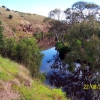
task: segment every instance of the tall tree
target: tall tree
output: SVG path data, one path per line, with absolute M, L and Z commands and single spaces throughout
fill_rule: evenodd
M 96 19 L 97 21 L 96 16 L 96 14 L 99 14 L 100 7 L 96 4 L 92 3 L 87 3 L 85 6 L 85 7 L 88 11 L 88 14 L 86 18 L 89 20 L 92 19 Z
M 79 22 L 80 16 L 80 11 L 78 10 L 74 10 L 71 8 L 69 8 L 64 11 L 64 12 L 66 15 L 66 21 L 68 24 L 72 24 L 78 22 Z
M 62 13 L 61 9 L 56 9 L 58 8 L 55 9 L 50 11 L 49 13 L 49 17 L 54 19 L 61 20 L 63 15 L 63 11 Z
M 96 14 L 98 14 L 98 11 L 100 8 L 97 4 L 85 2 L 83 1 L 79 2 L 77 2 L 73 4 L 71 8 L 69 8 L 64 11 L 66 15 L 66 21 L 68 24 L 72 24 L 78 22 L 80 22 L 84 20 L 90 21 L 88 20 L 92 19 L 96 19 Z

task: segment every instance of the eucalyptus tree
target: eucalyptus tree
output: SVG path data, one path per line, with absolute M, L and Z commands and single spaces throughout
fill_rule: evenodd
M 68 63 L 72 64 L 72 62 L 79 60 L 80 60 L 80 61 L 84 67 L 84 63 L 83 63 L 84 61 L 88 62 L 87 65 L 90 63 L 91 64 L 90 67 L 91 67 L 95 70 L 98 69 L 100 70 L 99 68 L 100 64 L 100 54 L 99 56 L 100 52 L 99 54 L 100 44 L 99 34 L 100 30 L 100 25 L 99 23 L 95 21 L 89 22 L 83 21 L 83 22 L 75 24 L 72 26 L 67 35 L 67 37 L 66 41 L 69 45 L 71 48 L 71 52 L 68 53 L 66 57 L 67 64 Z
M 51 26 L 49 30 L 49 32 L 54 34 L 54 35 L 58 37 L 58 39 L 63 40 L 64 40 L 64 35 L 67 31 L 67 24 L 61 22 L 61 21 L 60 21 L 55 20 L 51 21 Z
M 74 10 L 71 8 L 67 8 L 64 12 L 66 15 L 66 20 L 67 24 L 71 24 L 71 26 L 74 22 L 75 23 L 79 22 L 80 18 L 80 11 L 78 10 Z
M 67 8 L 64 12 L 66 15 L 66 22 L 69 24 L 71 24 L 83 21 L 84 20 L 90 21 L 88 20 L 92 19 L 96 19 L 96 15 L 99 14 L 99 8 L 100 8 L 97 4 L 85 2 L 83 1 L 79 1 L 81 2 L 77 2 L 73 4 L 71 8 Z
M 88 13 L 86 17 L 88 20 L 92 19 L 96 19 L 97 21 L 96 15 L 99 14 L 100 6 L 96 4 L 92 3 L 87 3 L 85 6 L 85 7 L 88 11 Z
M 60 20 L 64 19 L 63 18 L 63 14 L 64 14 L 62 10 L 57 8 L 55 9 L 50 11 L 48 16 L 51 18 L 61 21 Z
M 83 20 L 84 16 L 83 11 L 84 10 L 86 5 L 87 5 L 87 2 L 81 1 L 79 2 L 77 2 L 72 5 L 72 8 L 75 12 L 75 10 L 78 11 L 76 10 L 80 11 L 80 16 Z

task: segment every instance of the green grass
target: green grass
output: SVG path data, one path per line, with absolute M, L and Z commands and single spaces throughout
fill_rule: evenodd
M 62 89 L 50 89 L 50 88 L 43 85 L 41 84 L 43 83 L 39 83 L 35 81 L 32 83 L 32 84 L 31 88 L 27 87 L 23 85 L 21 86 L 13 85 L 13 88 L 18 91 L 23 95 L 20 96 L 25 97 L 26 100 L 67 100 L 67 98 L 65 98 L 65 94 L 60 90 Z
M 8 82 L 11 81 L 15 80 L 15 79 L 19 81 L 20 85 L 16 83 L 13 83 L 12 85 L 12 89 L 16 91 L 18 91 L 19 95 L 20 93 L 20 98 L 17 100 L 67 100 L 69 99 L 65 98 L 65 93 L 60 90 L 62 89 L 55 89 L 51 88 L 48 86 L 44 85 L 41 81 L 37 79 L 33 79 L 30 77 L 30 73 L 25 67 L 14 62 L 6 58 L 4 58 L 0 56 L 0 81 Z M 27 86 L 23 83 L 26 81 L 27 81 L 31 83 L 31 85 L 29 86 Z M 0 90 L 2 90 L 1 88 Z
M 18 72 L 17 63 L 15 63 L 9 60 L 10 59 L 5 59 L 1 57 L 0 58 L 0 80 L 11 80 L 15 77 L 13 76 L 16 76 Z

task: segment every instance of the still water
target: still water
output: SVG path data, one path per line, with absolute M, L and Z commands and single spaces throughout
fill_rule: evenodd
M 52 65 L 53 61 L 49 63 L 47 61 L 53 58 L 53 56 L 57 54 L 57 50 L 55 50 L 55 47 L 52 47 L 52 48 L 45 50 L 44 50 L 40 52 L 44 54 L 44 56 L 42 60 L 42 64 L 40 68 L 40 72 L 43 73 L 47 73 L 53 70 L 54 69 L 51 69 L 50 65 Z M 76 68 L 81 66 L 79 63 L 75 63 Z M 76 69 L 75 68 L 75 70 L 76 70 Z
M 42 64 L 40 68 L 40 72 L 42 73 L 46 73 L 52 70 L 50 67 L 50 65 L 54 62 L 50 63 L 46 62 L 51 59 L 52 59 L 53 56 L 56 55 L 57 51 L 56 52 L 55 47 L 53 47 L 51 48 L 40 52 L 44 54 L 44 58 L 42 60 Z

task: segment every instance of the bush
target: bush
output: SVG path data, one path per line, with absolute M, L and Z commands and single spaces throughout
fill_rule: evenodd
M 11 15 L 9 15 L 9 19 L 12 19 L 14 17 Z
M 63 43 L 61 42 L 57 42 L 55 45 L 56 48 L 59 52 L 60 50 L 63 46 Z
M 1 7 L 6 8 L 4 5 Z
M 5 10 L 10 11 L 10 9 L 8 8 Z
M 2 47 L 2 52 L 0 52 L 4 57 L 7 57 L 13 60 L 23 64 L 30 70 L 32 76 L 34 77 L 38 77 L 39 75 L 39 69 L 41 64 L 42 56 L 43 56 L 40 51 L 36 43 L 34 38 L 27 39 L 27 38 L 20 39 L 19 42 L 16 42 L 13 38 L 11 39 L 5 39 L 4 44 Z

